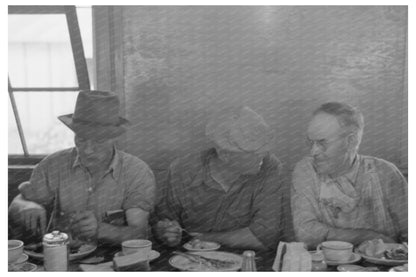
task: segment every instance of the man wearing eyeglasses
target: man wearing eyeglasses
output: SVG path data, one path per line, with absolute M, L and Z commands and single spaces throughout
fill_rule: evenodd
M 295 232 L 297 240 L 305 242 L 310 248 L 316 247 L 319 243 L 329 240 L 337 240 L 346 241 L 357 244 L 367 240 L 380 238 L 385 242 L 393 242 L 407 239 L 408 226 L 407 197 L 407 182 L 396 166 L 389 162 L 374 157 L 359 155 L 358 150 L 363 133 L 364 123 L 362 114 L 356 109 L 344 103 L 331 102 L 324 104 L 315 111 L 307 129 L 307 141 L 310 148 L 310 155 L 301 160 L 296 166 L 293 173 L 291 200 Z

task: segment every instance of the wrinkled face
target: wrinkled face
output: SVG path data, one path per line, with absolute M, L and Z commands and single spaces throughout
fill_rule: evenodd
M 262 164 L 262 162 L 267 153 L 265 152 L 261 153 L 249 152 L 235 152 L 219 149 L 218 154 L 219 158 L 227 164 L 231 168 L 235 171 L 241 174 L 255 174 L 259 172 Z
M 325 113 L 319 113 L 313 117 L 308 127 L 307 134 L 307 141 L 310 148 L 310 153 L 314 160 L 314 166 L 318 173 L 325 174 L 335 174 L 345 169 L 349 165 L 350 149 L 347 140 L 348 135 L 346 134 L 344 129 L 340 126 L 336 117 Z
M 77 148 L 79 157 L 82 164 L 87 167 L 99 167 L 103 163 L 107 163 L 112 158 L 115 139 L 93 140 L 83 138 L 76 135 L 75 138 L 75 144 Z

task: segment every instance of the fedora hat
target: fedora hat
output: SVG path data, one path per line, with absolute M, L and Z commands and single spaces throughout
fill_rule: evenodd
M 249 107 L 245 106 L 222 114 L 216 115 L 210 120 L 206 126 L 206 134 L 209 139 L 222 149 L 237 152 L 265 152 L 273 150 L 274 133 L 262 117 Z
M 60 116 L 57 118 L 78 135 L 87 139 L 108 139 L 118 137 L 126 131 L 129 124 L 129 121 L 119 116 L 120 107 L 120 103 L 117 95 L 111 92 L 92 90 L 88 90 L 84 91 L 80 91 L 78 95 L 74 113 Z

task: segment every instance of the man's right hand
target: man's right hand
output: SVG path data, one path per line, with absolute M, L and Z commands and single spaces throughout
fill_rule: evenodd
M 163 219 L 156 224 L 155 229 L 157 238 L 161 240 L 166 244 L 171 247 L 178 245 L 181 241 L 182 237 L 182 229 L 178 222 L 174 220 L 175 221 L 172 221 L 168 219 Z
M 46 211 L 43 207 L 39 206 L 41 207 L 30 207 L 24 208 L 21 212 L 21 219 L 24 224 L 26 230 L 30 230 L 33 234 L 39 234 L 39 233 L 43 235 L 46 231 L 46 219 L 47 221 Z

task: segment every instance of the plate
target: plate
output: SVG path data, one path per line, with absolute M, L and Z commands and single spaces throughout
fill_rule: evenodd
M 98 246 L 90 244 L 86 244 L 81 246 L 82 247 L 82 251 L 80 252 L 69 254 L 69 259 L 70 261 L 78 259 L 85 257 L 95 251 L 97 247 Z M 43 253 L 39 253 L 32 251 L 28 250 L 24 250 L 24 252 L 30 257 L 39 260 L 43 260 L 44 256 Z
M 8 271 L 11 272 L 18 271 L 23 272 L 34 271 L 38 268 L 37 267 L 36 265 L 31 263 L 25 262 L 26 263 L 16 264 L 10 264 L 8 267 Z
M 341 265 L 345 265 L 354 263 L 358 262 L 361 258 L 360 254 L 354 253 L 352 253 L 352 255 L 348 261 L 333 261 L 325 259 L 326 264 L 332 266 Z
M 408 264 L 403 264 L 405 265 L 396 266 L 390 269 L 389 272 L 407 272 L 408 270 Z
M 155 250 L 151 250 L 149 254 L 149 260 L 150 262 L 158 258 L 159 256 L 160 258 L 160 254 L 159 252 Z M 123 254 L 121 251 L 114 254 L 115 257 L 122 256 L 123 256 Z
M 105 272 L 109 272 L 114 271 L 113 266 L 113 261 L 111 261 L 109 262 L 97 264 L 80 264 L 80 267 L 82 271 L 88 271 L 101 272 L 99 271 Z M 149 260 L 152 261 L 156 259 L 160 256 L 160 253 L 154 250 L 151 250 Z M 122 254 L 121 250 L 120 252 L 118 252 L 113 256 L 118 256 L 122 255 Z
M 377 267 L 365 267 L 357 265 L 353 265 L 350 264 L 346 265 L 339 265 L 336 269 L 340 272 L 374 272 L 379 271 Z
M 402 265 L 408 263 L 408 260 L 393 260 L 384 258 L 379 258 L 368 256 L 364 254 L 357 250 L 356 249 L 356 253 L 360 254 L 364 259 L 371 263 L 381 265 L 386 265 L 391 266 Z M 403 246 L 402 244 L 394 243 L 385 243 L 385 245 L 387 249 L 388 250 Z
M 16 261 L 12 263 L 9 263 L 9 265 L 14 265 L 21 264 L 27 261 L 28 259 L 28 255 L 23 253 L 22 253 Z
M 221 246 L 220 244 L 215 242 L 201 241 L 202 242 L 199 242 L 203 244 L 203 248 L 196 248 L 192 247 L 191 243 L 189 242 L 185 243 L 183 246 L 186 250 L 191 251 L 211 251 L 218 250 Z
M 222 272 L 227 271 L 236 271 L 240 269 L 242 265 L 242 256 L 235 254 L 227 252 L 215 251 L 208 251 L 204 252 L 191 252 L 194 254 L 202 256 L 208 258 L 216 259 L 224 261 L 233 261 L 235 265 L 225 268 L 216 268 L 205 266 L 195 262 L 190 261 L 190 260 L 183 256 L 177 255 L 173 256 L 169 261 L 170 265 L 182 271 L 192 271 L 196 272 L 207 271 L 218 271 Z

